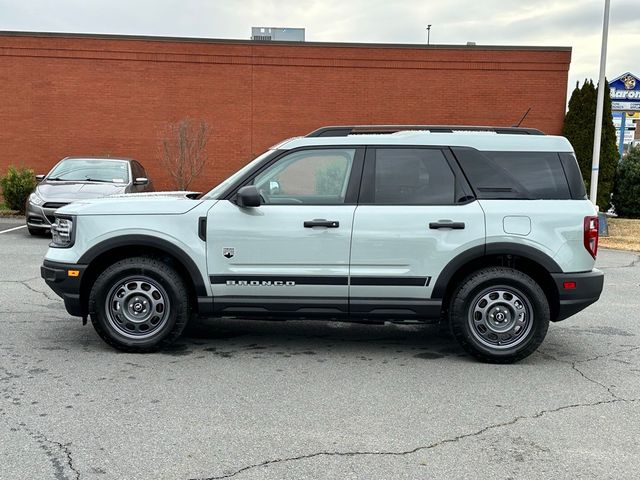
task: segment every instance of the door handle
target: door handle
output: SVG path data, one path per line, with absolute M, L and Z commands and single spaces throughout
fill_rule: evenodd
M 331 221 L 323 219 L 315 219 L 308 221 L 304 221 L 304 228 L 322 227 L 331 228 L 339 228 L 339 221 Z
M 429 222 L 429 229 L 439 229 L 443 228 L 454 229 L 465 229 L 465 222 L 454 222 L 450 220 L 442 220 L 437 222 Z

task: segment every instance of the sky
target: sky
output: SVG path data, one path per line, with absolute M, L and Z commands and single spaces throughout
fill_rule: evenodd
M 307 41 L 336 42 L 427 43 L 426 25 L 431 24 L 431 44 L 464 44 L 471 40 L 480 45 L 528 45 L 573 47 L 568 90 L 572 90 L 578 80 L 598 79 L 604 0 L 320 0 L 17 0 L 0 0 L 0 30 L 123 34 L 240 39 L 249 39 L 252 26 L 291 27 L 305 27 Z M 612 0 L 606 74 L 610 80 L 628 71 L 640 76 L 640 0 Z

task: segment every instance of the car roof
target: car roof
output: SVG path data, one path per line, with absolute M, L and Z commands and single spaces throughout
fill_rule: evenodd
M 90 160 L 88 161 L 95 160 L 105 160 L 124 161 L 128 162 L 135 161 L 134 159 L 125 157 L 110 157 L 90 156 L 70 156 L 62 158 L 61 161 L 66 160 Z
M 316 132 L 322 129 L 312 132 L 309 136 L 292 138 L 284 141 L 274 147 L 278 149 L 291 149 L 312 146 L 362 145 L 407 146 L 428 146 L 469 147 L 484 151 L 525 151 L 548 152 L 574 152 L 569 140 L 561 136 L 545 135 L 538 130 L 494 127 L 434 127 L 425 126 L 423 131 L 420 126 L 407 126 L 405 131 L 401 125 L 389 128 L 387 133 L 381 127 L 372 133 L 365 131 L 352 133 L 343 131 L 333 136 L 316 136 Z M 350 127 L 335 127 L 336 129 Z

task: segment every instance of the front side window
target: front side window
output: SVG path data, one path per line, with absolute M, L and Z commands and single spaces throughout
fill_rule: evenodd
M 446 159 L 441 151 L 437 149 L 415 148 L 376 148 L 374 167 L 374 182 L 373 203 L 377 204 L 398 205 L 438 205 L 455 203 L 456 186 L 455 177 Z
M 306 204 L 316 205 L 344 203 L 356 149 L 319 149 L 317 150 L 304 150 L 291 153 L 278 160 L 255 178 L 253 182 L 261 195 L 265 204 L 278 204 L 283 205 Z

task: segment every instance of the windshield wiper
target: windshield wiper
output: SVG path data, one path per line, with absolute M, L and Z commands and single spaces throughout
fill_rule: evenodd
M 108 180 L 99 179 L 95 179 L 90 177 L 86 177 L 85 180 L 86 181 L 96 182 L 105 183 L 113 183 L 112 181 Z

